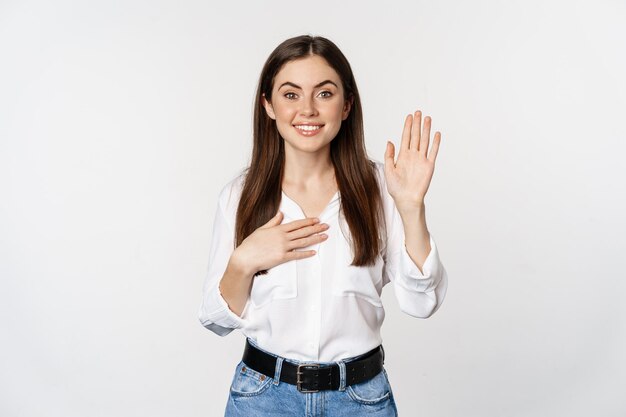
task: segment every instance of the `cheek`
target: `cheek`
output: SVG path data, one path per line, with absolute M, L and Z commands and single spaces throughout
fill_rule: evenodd
M 276 117 L 280 120 L 286 120 L 291 119 L 293 115 L 295 110 L 292 108 L 288 106 L 281 105 L 279 106 L 275 106 L 274 110 Z
M 343 104 L 340 102 L 335 102 L 337 103 L 332 103 L 332 105 L 328 106 L 327 111 L 328 114 L 341 120 L 343 109 Z

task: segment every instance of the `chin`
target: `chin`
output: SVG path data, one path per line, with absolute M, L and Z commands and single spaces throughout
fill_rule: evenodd
M 326 142 L 320 142 L 316 141 L 316 142 L 311 141 L 307 142 L 300 139 L 299 138 L 296 142 L 290 141 L 285 140 L 285 145 L 293 149 L 304 152 L 316 152 L 330 145 L 330 141 Z

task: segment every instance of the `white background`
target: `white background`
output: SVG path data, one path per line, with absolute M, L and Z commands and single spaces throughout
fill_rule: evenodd
M 249 162 L 253 98 L 261 67 L 271 51 L 284 39 L 302 34 L 322 35 L 337 43 L 351 63 L 363 101 L 367 146 L 370 156 L 382 161 L 386 139 L 399 145 L 404 116 L 420 108 L 443 136 L 434 176 L 426 199 L 427 221 L 449 275 L 449 290 L 442 309 L 425 321 L 400 313 L 390 285 L 383 292 L 387 315 L 383 330 L 386 365 L 402 417 L 624 416 L 626 412 L 626 363 L 625 202 L 626 4 L 622 1 L 417 1 L 368 5 L 362 2 L 233 2 L 132 0 L 99 2 L 0 1 L 0 413 L 3 417 L 222 416 L 235 365 L 241 357 L 244 339 L 238 331 L 222 339 L 201 326 L 197 317 L 218 190 Z

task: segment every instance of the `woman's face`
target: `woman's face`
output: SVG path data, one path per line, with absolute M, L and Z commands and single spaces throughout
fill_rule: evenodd
M 272 93 L 272 100 L 270 104 L 263 96 L 263 104 L 269 117 L 275 120 L 279 133 L 285 141 L 285 145 L 302 151 L 311 152 L 317 151 L 328 145 L 336 136 L 340 128 L 342 121 L 348 117 L 351 105 L 349 101 L 345 100 L 343 88 L 340 78 L 336 71 L 328 65 L 325 59 L 317 55 L 313 55 L 286 63 L 275 77 Z

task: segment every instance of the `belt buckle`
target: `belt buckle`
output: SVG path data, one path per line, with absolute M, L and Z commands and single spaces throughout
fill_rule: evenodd
M 312 369 L 316 369 L 320 368 L 320 365 L 316 364 L 300 364 L 299 366 L 298 364 L 296 375 L 297 373 L 297 380 L 296 382 L 297 388 L 300 392 L 307 393 L 312 393 L 319 392 L 319 390 L 312 390 L 302 389 L 301 385 L 303 381 L 301 381 L 300 377 L 303 373 L 301 370 L 302 367 L 306 367 Z

